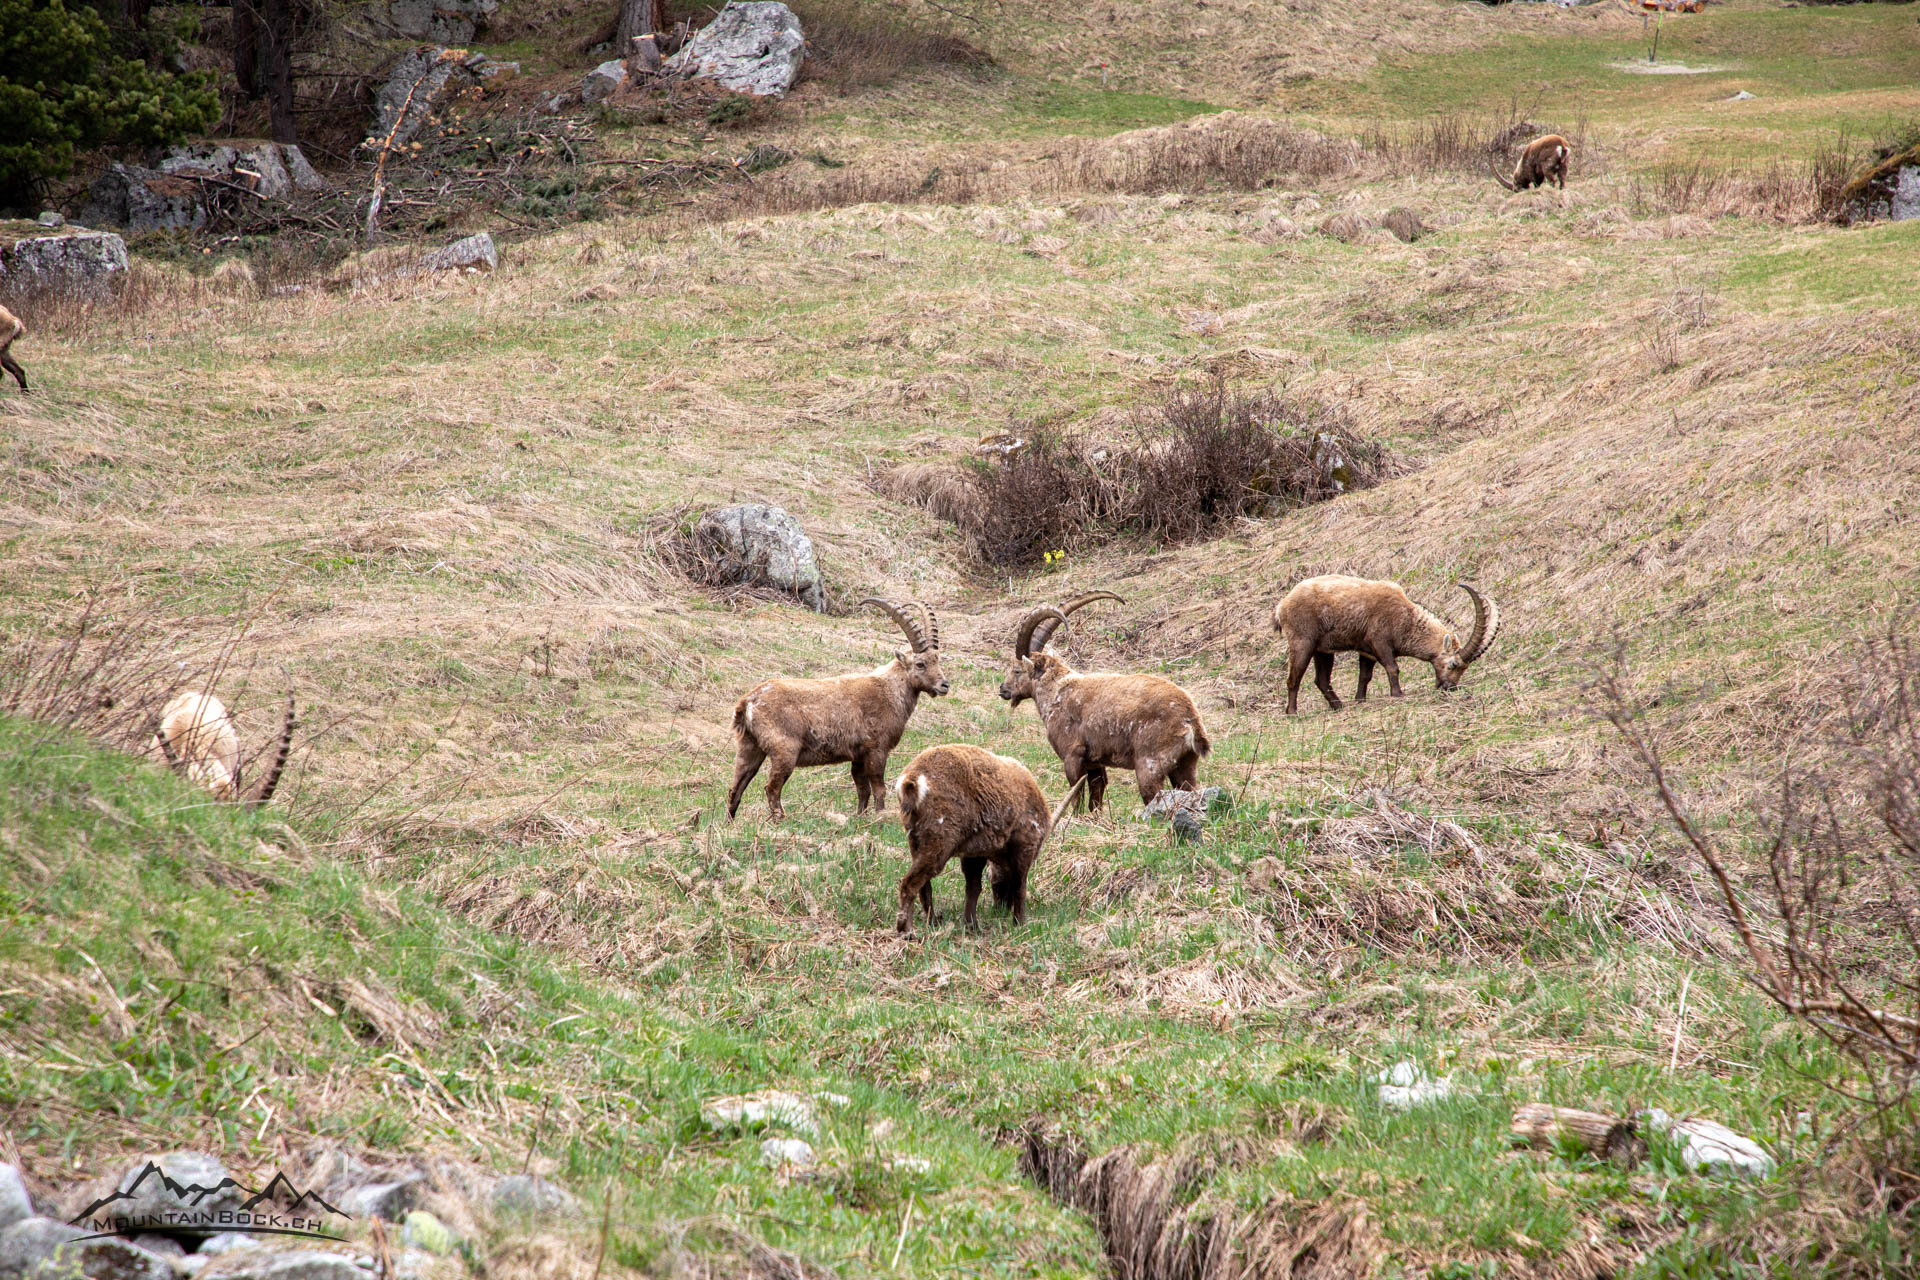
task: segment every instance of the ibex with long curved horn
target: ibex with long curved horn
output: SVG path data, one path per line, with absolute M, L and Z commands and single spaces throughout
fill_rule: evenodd
M 819 679 L 778 679 L 761 682 L 736 703 L 733 721 L 738 755 L 726 816 L 734 818 L 745 789 L 765 761 L 769 768 L 766 790 L 770 819 L 782 819 L 781 791 L 794 768 L 850 763 L 860 811 L 886 808 L 885 767 L 889 753 L 898 743 L 921 694 L 944 696 L 951 688 L 940 667 L 938 620 L 931 609 L 916 600 L 902 604 L 869 597 L 859 602 L 882 609 L 904 632 L 911 648 L 897 651 L 892 661 L 868 674 Z
M 255 807 L 267 804 L 278 785 L 288 757 L 295 720 L 295 699 L 290 679 L 280 736 L 272 757 L 259 782 L 249 791 L 242 792 L 238 737 L 226 706 L 215 695 L 193 691 L 183 692 L 167 702 L 156 725 L 155 742 L 169 766 L 209 792 L 215 799 L 240 802 Z
M 1167 781 L 1184 790 L 1194 787 L 1199 760 L 1211 747 L 1192 697 L 1177 685 L 1158 676 L 1076 672 L 1063 658 L 1045 650 L 1046 643 L 1074 610 L 1101 598 L 1122 601 L 1118 595 L 1105 591 L 1086 594 L 1058 607 L 1045 605 L 1028 612 L 1016 633 L 1013 662 L 998 693 L 1012 705 L 1033 698 L 1052 747 L 1061 759 L 1069 785 L 1086 777 L 1089 810 L 1102 807 L 1109 768 L 1133 769 L 1143 802 L 1151 801 Z
M 1472 601 L 1476 617 L 1471 633 L 1463 643 L 1449 624 L 1411 601 L 1403 589 L 1393 582 L 1332 575 L 1306 579 L 1292 588 L 1273 610 L 1273 627 L 1285 636 L 1289 650 L 1287 714 L 1296 713 L 1298 690 L 1309 662 L 1315 667 L 1315 683 L 1333 710 L 1343 707 L 1330 681 L 1335 654 L 1352 650 L 1358 654 L 1359 677 L 1356 701 L 1364 701 L 1376 662 L 1386 671 L 1392 696 L 1402 696 L 1396 657 L 1407 656 L 1431 662 L 1440 689 L 1454 690 L 1467 668 L 1492 646 L 1500 625 L 1499 607 L 1469 583 L 1457 583 Z
M 1536 186 L 1545 187 L 1550 180 L 1556 181 L 1560 189 L 1564 190 L 1571 145 L 1561 135 L 1549 134 L 1532 140 L 1521 152 L 1510 179 L 1500 176 L 1498 156 L 1492 157 L 1493 177 L 1508 191 L 1521 191 Z

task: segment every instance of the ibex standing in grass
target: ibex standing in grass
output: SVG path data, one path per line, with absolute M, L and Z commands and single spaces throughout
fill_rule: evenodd
M 998 693 L 1013 705 L 1032 697 L 1069 784 L 1086 779 L 1089 810 L 1098 810 L 1103 804 L 1108 767 L 1133 769 L 1143 803 L 1151 801 L 1169 780 L 1179 789 L 1193 788 L 1199 760 L 1210 752 L 1210 744 L 1192 698 L 1177 685 L 1158 676 L 1075 672 L 1061 657 L 1045 651 L 1046 642 L 1072 611 L 1098 599 L 1122 600 L 1112 592 L 1093 592 L 1058 606 L 1043 606 L 1028 613 L 1016 634 L 1013 663 Z
M 1499 607 L 1468 583 L 1457 584 L 1470 596 L 1476 614 L 1473 629 L 1464 644 L 1446 622 L 1412 602 L 1403 589 L 1393 582 L 1332 575 L 1306 579 L 1291 589 L 1273 611 L 1273 626 L 1285 636 L 1289 651 L 1287 714 L 1295 714 L 1299 687 L 1309 662 L 1315 667 L 1315 683 L 1333 710 L 1343 707 L 1330 681 L 1335 654 L 1355 650 L 1360 665 L 1356 701 L 1364 701 L 1376 662 L 1387 672 L 1392 697 L 1402 696 L 1396 657 L 1404 655 L 1432 662 L 1439 689 L 1455 689 L 1467 667 L 1491 648 L 1500 624 Z
M 23 393 L 29 390 L 23 369 L 10 354 L 11 344 L 25 334 L 25 326 L 19 319 L 4 307 L 0 307 L 0 368 L 14 377 Z
M 1565 138 L 1554 133 L 1531 140 L 1522 151 L 1510 179 L 1500 176 L 1498 156 L 1493 158 L 1494 178 L 1509 191 L 1527 190 L 1535 186 L 1545 187 L 1551 179 L 1564 191 L 1570 151 L 1570 146 Z
M 209 792 L 215 799 L 263 806 L 270 800 L 284 771 L 295 723 L 295 700 L 290 683 L 280 737 L 273 756 L 259 783 L 249 792 L 242 794 L 238 738 L 227 708 L 215 695 L 194 691 L 182 692 L 167 703 L 158 720 L 155 742 L 170 767 Z
M 860 811 L 886 808 L 884 772 L 889 753 L 897 745 L 921 694 L 944 696 L 951 688 L 940 667 L 938 622 L 932 610 L 917 600 L 907 604 L 921 615 L 917 621 L 899 603 L 869 597 L 859 603 L 880 608 L 903 630 L 911 646 L 871 673 L 822 679 L 775 679 L 762 682 L 736 703 L 733 720 L 738 756 L 726 817 L 733 820 L 745 789 L 765 761 L 770 766 L 766 789 L 770 819 L 784 818 L 780 793 L 794 768 L 850 763 Z
M 963 922 L 969 931 L 977 928 L 977 906 L 984 871 L 991 865 L 994 899 L 1007 907 L 1017 925 L 1026 921 L 1026 882 L 1044 841 L 1080 788 L 1077 782 L 1051 815 L 1033 773 L 1017 761 L 968 744 L 929 747 L 910 762 L 899 779 L 901 816 L 908 836 L 911 867 L 900 883 L 896 932 L 909 932 L 916 896 L 931 926 L 933 919 L 931 880 L 957 855 L 967 883 Z

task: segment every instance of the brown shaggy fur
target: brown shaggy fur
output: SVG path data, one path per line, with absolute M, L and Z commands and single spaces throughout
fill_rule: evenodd
M 0 339 L 0 368 L 14 377 L 23 393 L 28 391 L 27 380 L 23 369 L 9 353 L 12 343 L 25 334 L 25 325 L 5 307 L 0 307 L 0 334 L 5 334 Z
M 745 789 L 765 761 L 770 763 L 766 792 L 770 819 L 782 819 L 781 791 L 794 768 L 850 763 L 860 811 L 886 808 L 884 773 L 887 757 L 899 741 L 921 694 L 943 696 L 951 688 L 940 667 L 937 624 L 931 611 L 916 603 L 927 623 L 920 629 L 895 604 L 875 601 L 905 630 L 912 647 L 898 652 L 890 663 L 868 674 L 819 679 L 769 680 L 758 684 L 735 704 L 733 724 L 737 745 L 736 771 L 728 802 L 727 818 L 733 820 Z
M 1045 634 L 1039 638 L 1043 650 L 1028 657 L 1028 646 L 1037 627 L 1065 624 L 1061 611 L 1049 607 L 1033 611 L 1023 622 L 1012 665 L 998 694 L 1016 707 L 1024 698 L 1033 698 L 1053 749 L 1062 761 L 1069 785 L 1087 777 L 1088 808 L 1095 812 L 1103 805 L 1108 768 L 1133 769 L 1143 802 L 1150 802 L 1169 779 L 1178 788 L 1191 790 L 1197 779 L 1198 762 L 1211 747 L 1192 697 L 1177 685 L 1157 676 L 1077 672 L 1060 657 L 1044 650 Z
M 1333 710 L 1343 706 L 1330 681 L 1335 654 L 1353 650 L 1360 656 L 1357 701 L 1364 701 L 1376 661 L 1386 671 L 1392 696 L 1402 696 L 1396 657 L 1404 655 L 1431 662 L 1441 690 L 1455 689 L 1466 668 L 1491 646 L 1499 625 L 1499 608 L 1465 583 L 1460 584 L 1475 602 L 1476 626 L 1464 645 L 1446 622 L 1412 602 L 1403 589 L 1393 583 L 1328 574 L 1297 583 L 1273 610 L 1273 626 L 1286 637 L 1289 650 L 1287 714 L 1296 713 L 1299 686 L 1310 661 L 1315 668 L 1315 683 Z
M 1518 191 L 1546 185 L 1553 180 L 1564 191 L 1570 150 L 1570 146 L 1565 138 L 1556 134 L 1549 134 L 1535 139 L 1524 148 L 1514 168 L 1511 180 L 1502 179 L 1496 170 L 1495 176 L 1507 190 Z
M 1045 797 L 1030 771 L 1019 762 L 967 744 L 930 747 L 915 757 L 903 772 L 898 783 L 902 819 L 908 838 L 911 866 L 900 884 L 896 932 L 909 932 L 916 896 L 931 926 L 934 920 L 931 881 L 953 857 L 959 856 L 966 882 L 964 921 L 969 931 L 978 928 L 976 911 L 983 871 L 992 865 L 994 898 L 1008 908 L 1016 924 L 1026 922 L 1026 882 L 1052 824 Z

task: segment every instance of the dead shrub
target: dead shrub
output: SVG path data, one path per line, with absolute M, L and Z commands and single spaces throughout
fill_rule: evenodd
M 966 527 L 977 526 L 981 515 L 981 492 L 965 472 L 948 462 L 910 462 L 894 467 L 879 477 L 876 487 L 885 496 L 899 502 L 923 508 L 938 518 Z
M 1711 878 L 1754 984 L 1782 1010 L 1820 1035 L 1853 1062 L 1864 1085 L 1861 1128 L 1867 1167 L 1865 1198 L 1878 1213 L 1898 1213 L 1920 1200 L 1920 1146 L 1915 1137 L 1920 1108 L 1915 1089 L 1920 1080 L 1920 648 L 1909 615 L 1863 649 L 1838 683 L 1831 709 L 1785 759 L 1771 798 L 1759 805 L 1757 869 L 1690 817 L 1641 709 L 1650 704 L 1633 690 L 1623 647 L 1592 684 L 1599 712 L 1617 728 L 1685 843 Z
M 1238 393 L 1218 380 L 1207 389 L 1176 391 L 1114 441 L 1097 440 L 1080 433 L 1043 428 L 1027 434 L 1025 445 L 994 461 L 972 461 L 956 474 L 972 482 L 973 497 L 952 503 L 976 556 L 990 566 L 1013 567 L 1038 563 L 1051 551 L 1082 548 L 1129 536 L 1170 544 L 1200 539 L 1241 517 L 1268 516 L 1377 483 L 1387 468 L 1384 448 L 1353 433 L 1343 413 L 1316 401 L 1275 391 Z M 933 481 L 917 472 L 916 484 L 927 492 Z
M 1667 163 L 1634 180 L 1629 197 L 1637 216 L 1691 214 L 1708 217 L 1743 216 L 1790 224 L 1845 221 L 1849 207 L 1848 186 L 1860 164 L 1862 147 L 1842 134 L 1797 161 L 1775 160 L 1760 168 L 1735 168 L 1696 161 Z
M 1553 133 L 1566 137 L 1575 157 L 1590 170 L 1594 168 L 1586 121 L 1583 117 L 1568 125 L 1553 126 L 1536 122 L 1519 110 L 1516 102 L 1506 112 L 1479 123 L 1458 114 L 1430 117 L 1402 126 L 1374 126 L 1362 135 L 1359 143 L 1367 154 L 1382 161 L 1393 174 L 1426 174 L 1450 172 L 1484 174 L 1496 168 L 1504 178 L 1511 170 L 1518 150 L 1534 138 Z
M 983 72 L 997 65 L 989 53 L 956 36 L 918 25 L 899 13 L 855 0 L 814 0 L 799 9 L 808 38 L 809 55 L 801 71 L 801 80 L 815 80 L 841 94 L 882 86 L 915 71 L 944 67 Z

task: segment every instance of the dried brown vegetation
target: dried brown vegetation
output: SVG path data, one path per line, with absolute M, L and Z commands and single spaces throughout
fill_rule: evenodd
M 1631 181 L 1630 200 L 1642 214 L 1655 213 L 1758 218 L 1785 224 L 1843 222 L 1848 210 L 1847 185 L 1860 165 L 1860 147 L 1843 135 L 1823 145 L 1798 161 L 1774 160 L 1762 167 L 1735 167 L 1699 161 L 1665 163 Z
M 1031 566 L 1051 551 L 1080 549 L 1133 535 L 1165 544 L 1202 539 L 1243 517 L 1270 516 L 1378 483 L 1389 471 L 1384 447 L 1358 437 L 1339 408 L 1281 391 L 1238 392 L 1217 381 L 1205 389 L 1179 389 L 1111 439 L 1076 430 L 1034 429 L 998 459 L 961 464 L 909 463 L 886 476 L 881 490 L 959 524 L 977 558 L 992 566 Z

